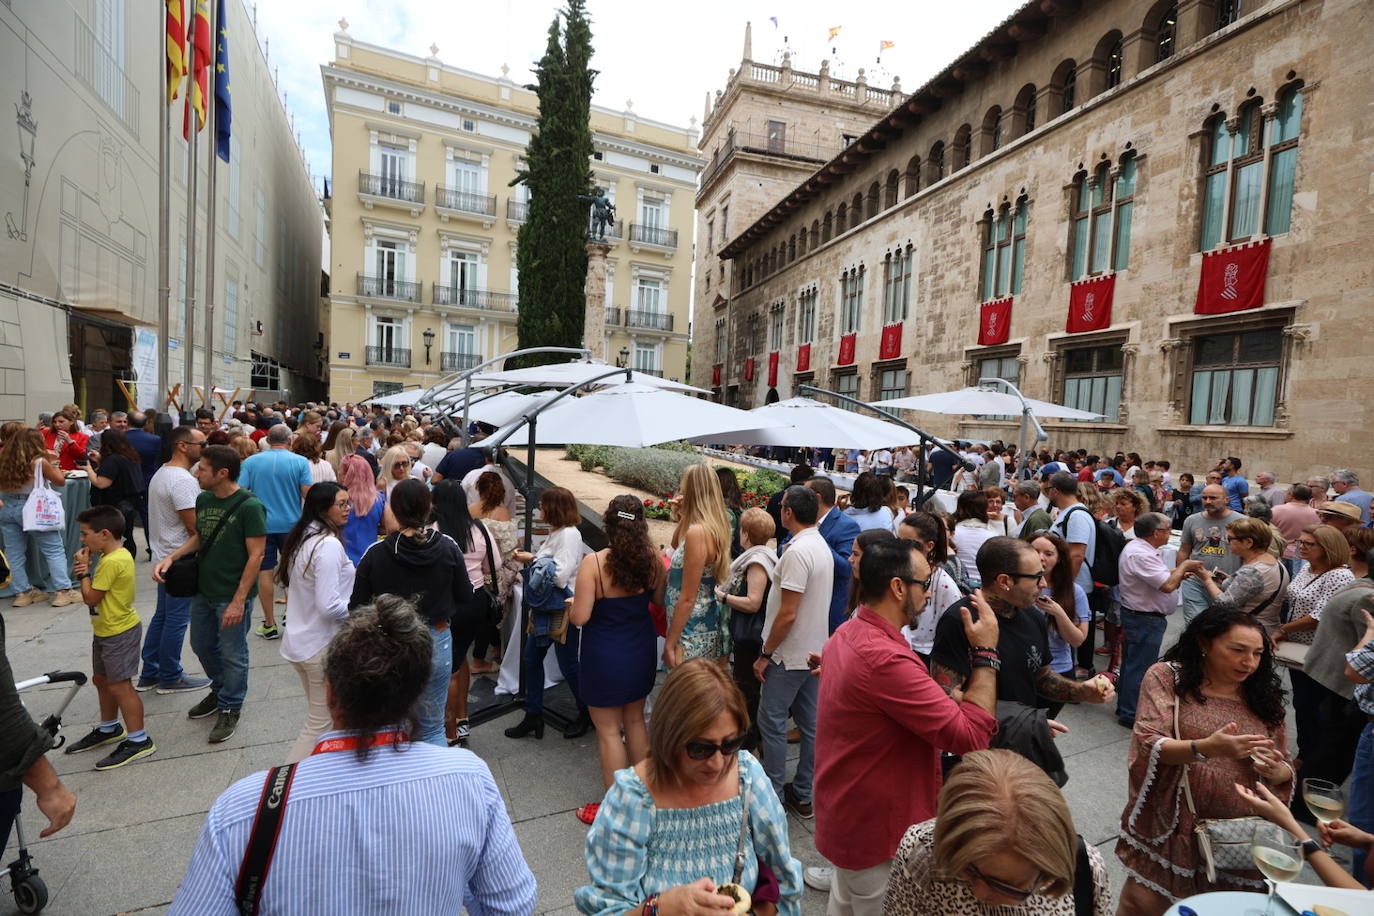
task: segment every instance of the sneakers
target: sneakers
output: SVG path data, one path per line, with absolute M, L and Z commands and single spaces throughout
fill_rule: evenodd
M 72 754 L 84 751 L 123 739 L 127 736 L 127 731 L 123 725 L 119 724 L 113 730 L 105 731 L 97 727 L 84 737 L 74 743 L 67 745 L 64 750 L 64 754 Z
M 254 634 L 266 640 L 275 640 L 280 638 L 280 633 L 278 627 L 274 625 L 270 626 L 263 624 L 257 627 L 253 630 Z
M 159 685 L 156 692 L 160 695 L 166 695 L 203 689 L 209 686 L 211 682 L 209 678 L 184 676 L 176 681 L 169 684 Z
M 12 603 L 12 607 L 17 608 L 25 607 L 45 600 L 49 598 L 49 593 L 43 592 L 37 589 L 30 589 L 30 590 L 16 596 Z
M 802 802 L 798 797 L 790 782 L 784 785 L 783 799 L 785 807 L 802 819 L 811 819 L 814 815 L 813 803 L 808 802 Z
M 216 713 L 219 709 L 218 702 L 218 694 L 212 691 L 205 697 L 188 711 L 188 718 L 195 719 L 205 718 Z
M 834 867 L 806 867 L 804 871 L 804 882 L 806 886 L 818 891 L 829 892 L 832 883 Z
M 213 744 L 225 742 L 235 733 L 240 714 L 240 710 L 219 710 L 217 721 L 208 738 L 208 742 Z
M 158 686 L 159 681 L 155 678 L 149 678 L 139 677 L 134 684 L 136 692 L 145 692 Z
M 125 740 L 118 745 L 115 750 L 96 764 L 95 769 L 102 771 L 117 768 L 154 752 L 156 747 L 151 738 L 146 738 L 140 742 Z
M 62 607 L 74 604 L 84 603 L 80 592 L 74 589 L 68 589 L 64 590 L 58 590 L 54 595 L 51 605 L 53 607 Z

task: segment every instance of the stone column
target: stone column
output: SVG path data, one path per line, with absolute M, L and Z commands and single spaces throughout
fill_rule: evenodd
M 583 346 L 590 350 L 593 358 L 607 361 L 605 323 L 607 264 L 606 257 L 612 246 L 604 241 L 589 240 L 587 244 L 588 262 L 585 286 L 586 309 L 584 317 Z

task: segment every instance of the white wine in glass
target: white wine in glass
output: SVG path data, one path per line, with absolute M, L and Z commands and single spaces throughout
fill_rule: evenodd
M 1266 846 L 1252 846 L 1252 856 L 1259 869 L 1271 882 L 1291 882 L 1302 872 L 1302 860 L 1282 851 Z
M 1312 815 L 1324 824 L 1340 818 L 1344 815 L 1346 804 L 1343 791 L 1339 786 L 1329 781 L 1318 779 L 1303 779 L 1302 788 L 1304 801 Z
M 1255 827 L 1251 845 L 1252 856 L 1258 868 L 1271 882 L 1269 894 L 1264 913 L 1269 916 L 1272 912 L 1278 882 L 1290 882 L 1302 872 L 1303 862 L 1300 842 L 1286 831 L 1274 825 L 1266 823 Z

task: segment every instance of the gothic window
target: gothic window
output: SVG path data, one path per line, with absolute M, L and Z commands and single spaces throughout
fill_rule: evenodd
M 1020 293 L 1022 284 L 1028 204 L 1023 196 L 1014 207 L 1004 202 L 995 215 L 992 209 L 986 212 L 983 222 L 983 252 L 980 302 Z

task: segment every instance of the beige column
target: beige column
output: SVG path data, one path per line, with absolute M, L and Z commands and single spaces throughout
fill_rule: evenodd
M 584 318 L 583 346 L 590 350 L 593 358 L 606 361 L 606 322 L 605 318 L 607 275 L 607 255 L 612 245 L 602 241 L 589 240 L 587 244 L 588 262 L 585 289 L 586 308 Z

